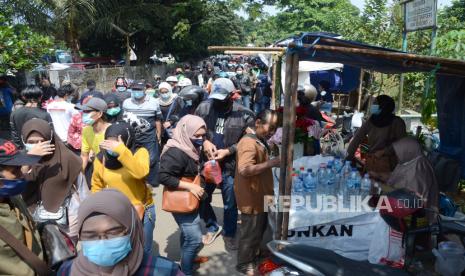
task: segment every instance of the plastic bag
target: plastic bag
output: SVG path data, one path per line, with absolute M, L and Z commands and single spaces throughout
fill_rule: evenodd
M 206 183 L 212 183 L 218 185 L 222 182 L 222 175 L 221 168 L 219 164 L 216 160 L 211 160 L 207 162 L 206 162 L 204 166 L 203 173 Z

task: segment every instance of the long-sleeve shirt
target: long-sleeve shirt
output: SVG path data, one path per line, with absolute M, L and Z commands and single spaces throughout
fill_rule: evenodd
M 195 160 L 191 158 L 185 153 L 177 148 L 170 148 L 161 156 L 159 178 L 160 183 L 170 188 L 178 188 L 181 177 L 195 177 L 198 173 L 199 168 L 198 164 Z
M 153 203 L 152 193 L 146 185 L 145 177 L 149 174 L 149 152 L 144 148 L 140 148 L 133 154 L 123 143 L 114 149 L 114 152 L 119 153 L 118 160 L 122 165 L 120 169 L 112 170 L 105 168 L 98 158 L 95 159 L 94 164 L 94 169 L 92 177 L 92 185 L 91 190 L 93 194 L 105 188 L 114 188 L 126 195 L 133 205 L 143 204 L 144 205 L 149 205 Z
M 373 153 L 379 150 L 385 149 L 391 146 L 393 142 L 394 142 L 405 136 L 406 136 L 406 126 L 404 121 L 399 117 L 395 117 L 395 118 L 390 125 L 382 128 L 377 127 L 369 120 L 363 124 L 359 130 L 355 134 L 348 148 L 347 152 L 349 159 L 353 157 L 358 147 L 363 140 L 368 137 L 369 153 Z

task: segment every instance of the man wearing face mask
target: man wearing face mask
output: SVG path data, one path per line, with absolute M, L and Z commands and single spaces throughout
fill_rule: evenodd
M 17 148 L 11 141 L 0 139 L 0 243 L 0 275 L 52 275 L 45 262 L 39 234 L 33 222 L 29 219 L 31 216 L 28 211 L 25 203 L 20 195 L 24 190 L 27 184 L 23 177 L 21 170 L 21 166 L 36 164 L 41 158 L 20 152 Z M 31 260 L 37 261 L 35 266 Z M 30 256 L 24 257 L 24 252 Z M 21 254 L 19 250 L 23 250 Z
M 236 75 L 232 80 L 235 84 L 235 86 L 239 88 L 241 93 L 241 98 L 243 106 L 249 109 L 250 109 L 251 87 L 251 85 L 250 78 L 244 75 L 244 69 L 241 65 L 236 68 Z
M 150 171 L 147 177 L 147 182 L 154 187 L 158 185 L 159 153 L 159 144 L 161 140 L 162 130 L 162 114 L 158 100 L 145 94 L 145 81 L 141 80 L 134 82 L 131 86 L 131 99 L 126 99 L 123 103 L 123 109 L 125 113 L 130 113 L 136 116 L 143 125 L 139 127 L 135 126 L 136 132 L 136 147 L 142 146 L 148 150 L 150 158 Z
M 104 95 L 104 99 L 107 104 L 107 110 L 106 112 L 109 123 L 113 123 L 122 120 L 123 113 L 120 100 L 116 94 L 112 93 L 108 93 Z
M 47 105 L 47 111 L 51 116 L 55 132 L 59 137 L 65 144 L 67 143 L 68 131 L 71 121 L 73 116 L 79 113 L 75 108 L 75 105 L 71 101 L 75 90 L 70 83 L 69 85 L 64 85 L 58 89 L 56 99 Z
M 235 161 L 236 145 L 245 132 L 247 126 L 253 122 L 254 118 L 253 112 L 239 104 L 233 102 L 232 96 L 236 90 L 232 81 L 225 78 L 217 78 L 212 85 L 212 91 L 208 101 L 201 103 L 194 114 L 204 119 L 207 125 L 207 139 L 203 145 L 203 149 L 208 158 L 219 160 L 221 165 L 223 180 L 219 186 L 222 192 L 224 207 L 224 229 L 223 233 L 224 237 L 225 245 L 229 250 L 233 250 L 237 248 L 235 240 L 235 236 L 237 228 L 237 214 L 238 214 L 233 187 L 236 159 Z M 204 244 L 210 244 L 221 234 L 222 230 L 218 223 L 211 204 L 211 200 L 213 192 L 216 188 L 216 184 L 207 184 L 206 189 L 208 196 L 207 200 L 202 202 L 201 217 L 207 223 L 208 232 L 204 239 Z
M 85 126 L 82 131 L 82 135 L 81 158 L 83 162 L 83 171 L 85 172 L 87 183 L 91 183 L 91 179 L 93 168 L 92 164 L 93 156 L 97 155 L 100 151 L 100 143 L 104 141 L 104 135 L 106 128 L 110 125 L 106 114 L 107 108 L 107 104 L 103 99 L 97 98 L 91 98 L 85 103 L 76 105 L 76 109 L 82 110 L 82 121 Z
M 394 114 L 395 107 L 395 103 L 393 99 L 386 95 L 379 95 L 371 106 L 371 115 L 368 121 L 363 124 L 356 132 L 347 150 L 348 155 L 347 160 L 353 160 L 355 152 L 364 139 L 368 138 L 368 151 L 366 161 L 366 167 L 367 171 L 383 174 L 390 173 L 395 167 L 397 162 L 392 144 L 407 135 L 405 122 L 399 117 Z

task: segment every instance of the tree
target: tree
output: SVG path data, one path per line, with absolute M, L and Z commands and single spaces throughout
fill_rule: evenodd
M 52 39 L 46 36 L 41 35 L 34 32 L 26 25 L 14 23 L 12 12 L 4 7 L 0 8 L 0 75 L 9 72 L 13 72 L 32 69 L 38 64 L 43 56 L 49 52 L 49 50 L 52 46 Z

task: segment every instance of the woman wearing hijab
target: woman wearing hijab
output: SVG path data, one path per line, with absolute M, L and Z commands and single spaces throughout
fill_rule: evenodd
M 90 195 L 83 203 L 79 209 L 78 218 L 79 239 L 81 244 L 81 250 L 75 259 L 65 262 L 60 268 L 57 275 L 85 276 L 90 275 L 116 275 L 120 276 L 133 275 L 150 275 L 173 276 L 182 275 L 177 265 L 173 262 L 160 256 L 156 257 L 149 254 L 145 254 L 143 248 L 143 233 L 141 221 L 137 218 L 137 213 L 126 196 L 115 189 L 106 189 L 98 193 Z
M 127 196 L 136 209 L 143 223 L 144 229 L 144 250 L 148 253 L 152 253 L 153 233 L 155 225 L 155 209 L 151 191 L 146 185 L 145 179 L 149 172 L 149 155 L 147 150 L 143 147 L 135 148 L 134 133 L 133 129 L 127 123 L 119 122 L 108 127 L 105 132 L 105 140 L 100 144 L 101 152 L 98 154 L 94 164 L 94 172 L 92 178 L 92 185 L 91 190 L 93 194 L 107 188 L 113 188 L 118 190 Z
M 367 138 L 368 150 L 366 161 L 366 170 L 379 173 L 390 173 L 394 168 L 396 164 L 395 155 L 392 146 L 394 142 L 406 136 L 406 126 L 403 120 L 394 114 L 395 106 L 394 100 L 390 97 L 386 95 L 379 95 L 371 106 L 371 116 L 368 121 L 364 123 L 361 127 L 355 134 L 348 148 L 348 160 L 353 160 L 355 152 L 362 142 Z
M 163 117 L 163 127 L 164 129 L 162 137 L 162 144 L 165 144 L 171 137 L 176 124 L 180 117 L 184 106 L 183 100 L 177 94 L 173 93 L 171 85 L 166 82 L 162 82 L 159 86 L 159 97 L 158 99 Z
M 387 182 L 388 185 L 396 189 L 404 188 L 415 192 L 421 199 L 424 207 L 438 211 L 439 192 L 434 171 L 429 161 L 423 153 L 421 146 L 416 139 L 409 137 L 405 137 L 394 143 L 393 148 L 398 160 L 398 164 L 390 176 Z M 431 218 L 434 216 L 428 216 Z
M 84 200 L 89 192 L 85 178 L 81 171 L 82 160 L 68 148 L 59 138 L 54 132 L 51 125 L 47 122 L 41 119 L 32 119 L 25 123 L 22 129 L 22 137 L 28 154 L 42 156 L 41 160 L 38 164 L 31 167 L 25 175 L 25 179 L 35 183 L 28 186 L 23 196 L 35 220 L 40 222 L 42 215 L 47 212 L 54 213 L 61 212 L 65 215 L 64 209 L 67 209 L 68 222 L 58 221 L 57 222 L 71 238 L 77 238 L 77 210 L 81 201 Z
M 108 93 L 104 95 L 104 99 L 107 104 L 107 109 L 105 113 L 106 113 L 107 117 L 109 123 L 114 123 L 122 120 L 123 113 L 120 100 L 117 95 L 110 93 Z
M 205 192 L 202 187 L 188 182 L 182 181 L 181 178 L 186 177 L 195 177 L 199 175 L 200 161 L 200 149 L 204 141 L 206 133 L 206 124 L 200 117 L 192 115 L 185 115 L 178 123 L 174 131 L 173 136 L 166 144 L 161 156 L 160 169 L 160 183 L 171 189 L 181 188 L 190 191 L 199 201 L 203 196 Z M 187 275 L 193 275 L 193 267 L 194 261 L 202 243 L 202 235 L 198 210 L 191 213 L 172 213 L 175 220 L 181 229 L 181 269 Z

